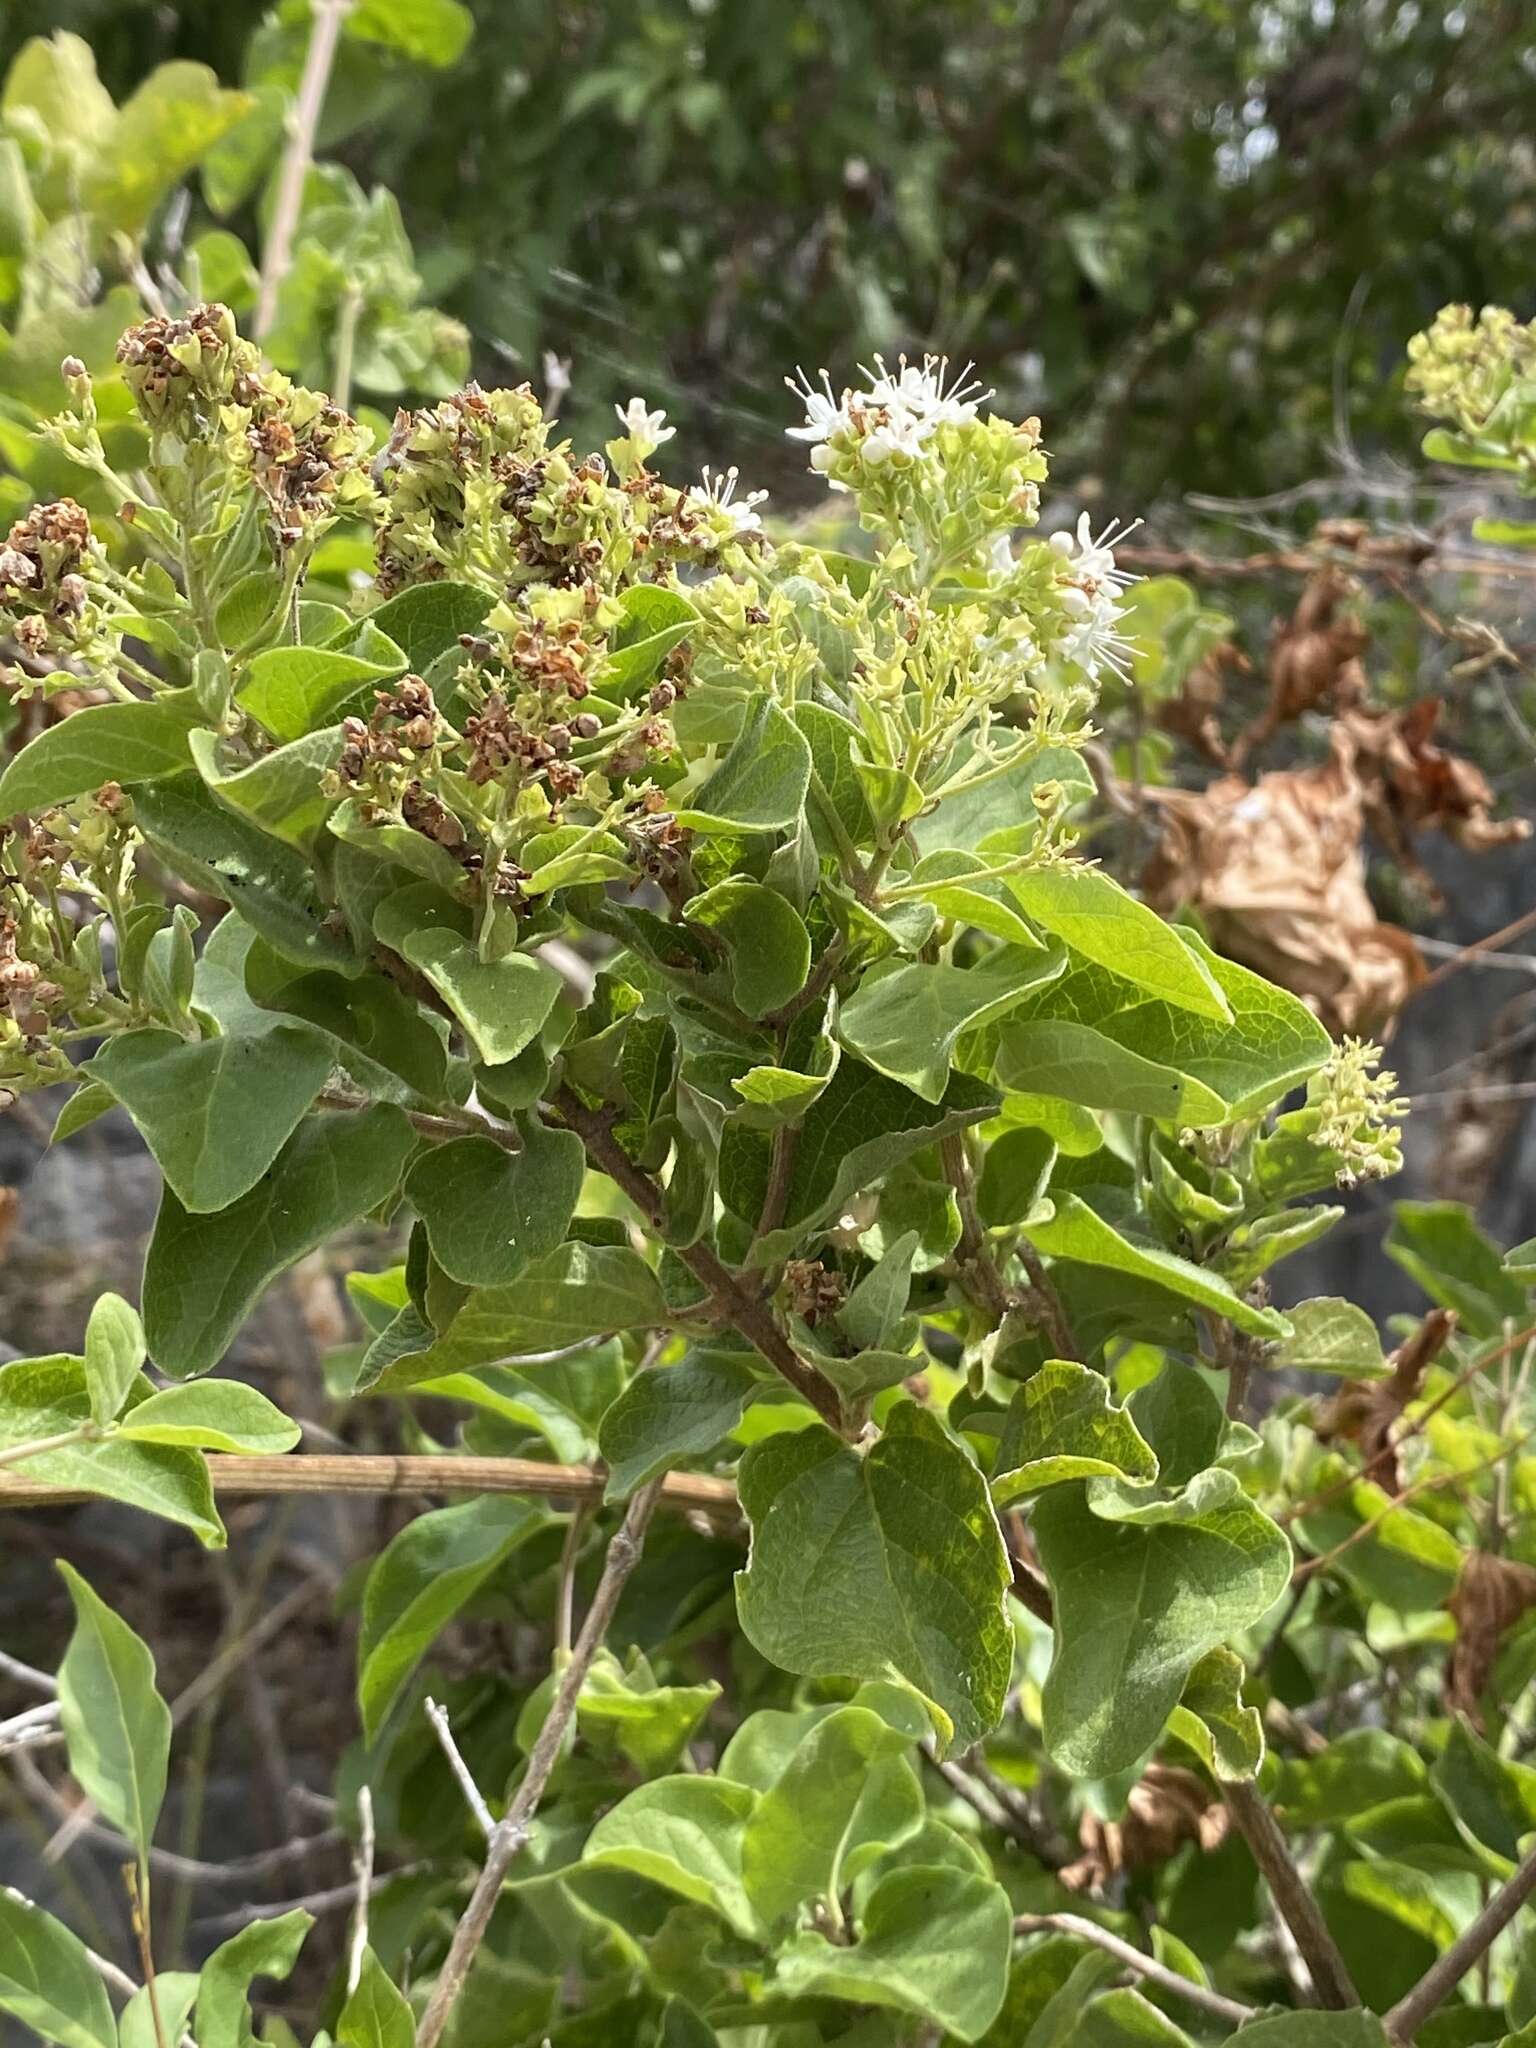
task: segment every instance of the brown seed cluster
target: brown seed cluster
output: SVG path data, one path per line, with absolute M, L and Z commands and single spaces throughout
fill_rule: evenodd
M 813 1260 L 797 1259 L 788 1261 L 784 1269 L 784 1286 L 787 1301 L 792 1313 L 812 1327 L 832 1316 L 843 1306 L 847 1296 L 847 1285 L 842 1275 Z
M 129 381 L 147 412 L 158 415 L 168 410 L 178 386 L 184 386 L 214 367 L 229 352 L 236 337 L 232 314 L 219 303 L 196 306 L 185 318 L 151 317 L 126 331 L 117 345 L 116 358 L 129 374 Z M 196 372 L 186 359 L 195 348 L 199 360 Z
M 86 602 L 86 587 L 80 574 L 92 536 L 89 515 L 74 499 L 67 497 L 34 507 L 11 526 L 5 546 L 0 551 L 0 584 L 7 592 L 45 600 L 51 593 L 59 606 L 77 615 Z

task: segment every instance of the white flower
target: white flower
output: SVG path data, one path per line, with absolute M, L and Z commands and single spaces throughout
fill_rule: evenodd
M 615 412 L 620 424 L 631 439 L 643 442 L 652 450 L 674 437 L 676 429 L 665 424 L 666 416 L 664 409 L 649 409 L 641 397 L 633 396 L 626 407 L 615 406 Z
M 756 507 L 767 500 L 767 490 L 748 491 L 739 498 L 735 494 L 740 471 L 733 465 L 724 472 L 712 475 L 707 465 L 702 472 L 702 482 L 688 491 L 688 503 L 697 510 L 713 516 L 718 530 L 712 534 L 695 536 L 700 545 L 713 548 L 723 541 L 737 540 L 748 534 L 761 531 L 762 523 Z
M 1125 526 L 1113 521 L 1094 537 L 1089 513 L 1083 512 L 1074 534 L 1064 529 L 1050 536 L 1049 544 L 1068 572 L 1057 593 L 1069 623 L 1054 649 L 1060 658 L 1076 663 L 1091 680 L 1107 668 L 1126 681 L 1131 680 L 1129 662 L 1134 643 L 1117 630 L 1122 611 L 1118 595 L 1138 578 L 1116 565 L 1114 549 L 1141 521 Z
M 813 385 L 802 367 L 795 378 L 785 377 L 786 386 L 805 404 L 806 418 L 803 425 L 786 429 L 788 437 L 814 443 L 825 443 L 836 433 L 850 431 L 852 423 L 847 410 L 849 395 L 846 391 L 841 402 L 833 394 L 828 372 L 824 369 L 820 372 L 821 386 Z M 814 452 L 811 463 L 816 466 Z
M 887 367 L 882 356 L 875 356 L 876 371 L 863 370 L 870 381 L 869 402 L 904 418 L 920 443 L 940 425 L 967 424 L 975 419 L 978 406 L 993 395 L 970 376 L 974 365 L 968 362 L 951 380 L 948 357 L 925 355 L 920 366 L 900 357 L 894 374 Z

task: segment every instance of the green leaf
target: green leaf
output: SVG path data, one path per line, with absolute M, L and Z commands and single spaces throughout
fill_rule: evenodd
M 0 1885 L 0 2008 L 61 2048 L 117 2048 L 117 2031 L 104 1985 L 81 1942 L 67 1927 L 14 1891 Z
M 295 741 L 318 728 L 331 724 L 362 686 L 399 676 L 406 667 L 406 656 L 385 634 L 377 633 L 370 638 L 371 656 L 324 648 L 285 646 L 258 653 L 248 664 L 236 696 L 241 707 L 279 741 Z
M 962 926 L 968 925 L 1002 940 L 1005 944 L 1036 950 L 1043 944 L 1038 934 L 1007 899 L 1007 883 L 989 878 L 989 865 L 981 856 L 954 849 L 938 849 L 922 857 L 905 884 L 911 890 L 922 889 L 922 898 L 943 916 Z
M 1436 1303 L 1455 1310 L 1466 1330 L 1479 1337 L 1500 1335 L 1507 1320 L 1520 1320 L 1526 1309 L 1525 1289 L 1504 1270 L 1502 1254 L 1477 1225 L 1468 1207 L 1454 1202 L 1399 1202 L 1394 1205 L 1392 1225 L 1383 1243 L 1387 1253 Z
M 415 2025 L 411 2009 L 402 1993 L 394 1986 L 371 1948 L 365 1948 L 357 1986 L 350 1992 L 335 2025 L 338 2048 L 415 2048 Z
M 250 2032 L 248 2009 L 250 1986 L 257 1975 L 279 1979 L 289 1976 L 314 1919 L 307 1910 L 295 1909 L 251 1923 L 214 1950 L 200 1968 L 195 2033 L 197 2048 L 247 2048 Z
M 461 635 L 475 633 L 483 623 L 493 599 L 480 587 L 462 582 L 445 580 L 418 584 L 405 589 L 369 614 L 369 623 L 403 651 L 408 669 L 422 675 L 440 656 L 458 645 Z M 354 10 L 348 26 L 354 25 L 360 10 Z
M 102 1814 L 126 1835 L 142 1856 L 146 1855 L 164 1799 L 171 1734 L 170 1711 L 156 1689 L 154 1661 L 148 1647 L 67 1562 L 57 1561 L 73 1603 L 77 1623 L 57 1673 L 60 1717 L 67 1743 L 71 1773 Z
M 1188 945 L 1180 932 L 1101 870 L 1072 863 L 1021 871 L 1008 876 L 1008 886 L 1027 914 L 1040 926 L 1065 941 L 1076 954 L 1103 967 L 1163 1003 L 1224 1024 L 1232 1023 L 1233 1011 L 1220 982 L 1198 950 Z
M 448 850 L 415 828 L 388 818 L 370 818 L 356 800 L 346 799 L 327 818 L 327 830 L 341 842 L 379 864 L 390 863 L 391 887 L 399 883 L 399 867 L 448 892 L 456 892 L 464 878 L 464 870 Z
M 1245 1673 L 1241 1659 L 1228 1649 L 1217 1647 L 1202 1657 L 1192 1670 L 1169 1720 L 1172 1731 L 1198 1754 L 1212 1774 L 1221 1779 L 1250 1779 L 1257 1773 L 1265 1754 L 1263 1724 L 1258 1710 L 1243 1704 L 1241 1688 Z
M 223 1210 L 257 1185 L 327 1080 L 332 1062 L 326 1039 L 306 1025 L 275 1022 L 270 1029 L 191 1043 L 166 1030 L 151 1027 L 112 1038 L 83 1070 L 107 1085 L 133 1120 L 184 1208 L 201 1213 Z
M 1292 1335 L 1282 1341 L 1268 1362 L 1272 1368 L 1328 1373 L 1349 1379 L 1378 1379 L 1389 1375 L 1375 1323 L 1362 1309 L 1341 1297 L 1320 1297 L 1297 1304 L 1286 1311 L 1292 1325 Z
M 963 1033 L 1000 1016 L 1063 973 L 1067 957 L 1060 947 L 1019 956 L 1007 954 L 966 970 L 942 963 L 910 962 L 879 966 L 868 972 L 841 1011 L 837 1030 L 842 1043 L 872 1066 L 934 1103 L 941 1099 L 948 1079 L 954 1046 Z
M 1013 1919 L 1006 1892 L 993 1881 L 952 1869 L 914 1867 L 895 1871 L 881 1880 L 865 1903 L 858 1939 L 851 1947 L 837 1947 L 815 1932 L 803 1931 L 780 1950 L 776 1981 L 783 1990 L 902 2010 L 941 2025 L 962 2042 L 976 2042 L 996 2018 L 1006 1991 Z
M 558 999 L 562 985 L 559 975 L 542 961 L 520 953 L 482 962 L 473 943 L 442 927 L 422 927 L 384 939 L 410 964 L 423 973 L 465 1029 L 480 1059 L 490 1067 L 511 1061 L 535 1039 Z
M 306 968 L 328 968 L 352 976 L 362 973 L 364 963 L 332 928 L 332 912 L 318 892 L 313 865 L 300 850 L 272 837 L 217 799 L 195 774 L 133 787 L 135 818 L 156 852 L 181 878 L 237 908 L 243 919 L 283 956 Z
M 809 972 L 811 953 L 810 937 L 800 916 L 778 891 L 740 877 L 732 877 L 692 898 L 685 907 L 686 920 L 717 932 L 727 951 L 734 1001 L 748 1017 L 758 1018 L 782 1008 L 803 988 Z
M 77 209 L 80 181 L 100 151 L 106 147 L 117 118 L 115 103 L 100 81 L 90 46 L 77 35 L 59 32 L 47 37 L 37 35 L 23 43 L 6 76 L 0 105 L 9 126 L 40 129 L 49 146 L 37 183 L 37 199 L 50 218 Z
M 335 766 L 343 745 L 340 725 L 328 726 L 250 760 L 232 754 L 227 744 L 206 729 L 191 734 L 191 756 L 204 782 L 221 801 L 243 814 L 262 830 L 300 847 L 312 840 L 332 803 L 322 789 L 322 778 Z
M 586 1156 L 580 1139 L 570 1132 L 551 1130 L 535 1119 L 522 1126 L 522 1150 L 512 1153 L 491 1138 L 475 1135 L 453 1140 L 422 1153 L 407 1178 L 405 1194 L 426 1227 L 434 1257 L 451 1277 L 473 1287 L 509 1284 L 532 1260 L 554 1252 L 563 1240 L 583 1185 Z
M 1224 1317 L 1246 1333 L 1268 1338 L 1282 1338 L 1290 1328 L 1283 1316 L 1273 1309 L 1254 1307 L 1220 1277 L 1186 1259 L 1153 1245 L 1140 1245 L 1124 1237 L 1075 1194 L 1056 1197 L 1056 1215 L 1048 1222 L 1031 1224 L 1030 1237 L 1038 1249 L 1054 1257 L 1121 1272 L 1153 1284 Z
M 638 1671 L 627 1673 L 610 1652 L 600 1652 L 583 1684 L 576 1708 L 579 1733 L 599 1756 L 622 1758 L 647 1779 L 671 1770 L 723 1688 L 714 1680 L 693 1686 L 657 1686 L 642 1661 Z
M 1000 775 L 950 796 L 912 822 L 911 834 L 923 855 L 939 850 L 977 851 L 988 841 L 1004 841 L 1013 832 L 1037 833 L 1040 814 L 1033 801 L 1034 791 L 1046 784 L 1060 785 L 1067 807 L 1094 797 L 1093 779 L 1076 750 L 1054 745 L 1033 752 Z
M 99 1297 L 90 1314 L 85 1337 L 84 1370 L 94 1421 L 105 1424 L 114 1420 L 118 1415 L 148 1355 L 143 1327 L 137 1312 L 117 1294 L 109 1292 Z
M 657 1779 L 631 1792 L 598 1821 L 588 1837 L 582 1856 L 583 1869 L 627 1871 L 718 1914 L 738 1933 L 750 1940 L 761 1937 L 762 1930 L 742 1878 L 742 1845 L 746 1824 L 757 1804 L 756 1792 L 725 1779 L 694 1775 Z
M 160 701 L 90 705 L 45 728 L 16 754 L 0 778 L 0 819 L 22 812 L 35 813 L 95 791 L 108 781 L 129 784 L 184 772 L 191 758 L 189 737 L 196 714 L 183 706 Z
M 835 825 L 841 825 L 843 835 L 856 847 L 869 845 L 876 829 L 855 763 L 855 751 L 860 742 L 856 726 L 826 707 L 806 700 L 793 705 L 790 716 L 810 747 L 813 768 L 809 804 L 812 821 L 828 829 L 824 813 L 830 811 Z
M 374 1379 L 366 1374 L 359 1386 L 388 1391 L 527 1354 L 555 1350 L 620 1331 L 656 1328 L 670 1320 L 653 1271 L 629 1247 L 568 1242 L 533 1264 L 509 1287 L 475 1290 L 445 1333 L 424 1347 L 399 1356 Z
M 216 74 L 205 65 L 175 60 L 156 67 L 119 110 L 113 127 L 85 180 L 81 198 L 87 213 L 137 239 L 158 203 L 251 108 L 249 95 L 220 88 Z
M 190 1212 L 170 1187 L 164 1191 L 145 1265 L 144 1298 L 149 1345 L 158 1366 L 171 1377 L 186 1379 L 209 1370 L 227 1350 L 263 1288 L 284 1269 L 326 1241 L 336 1230 L 384 1202 L 392 1193 L 417 1140 L 401 1111 L 380 1103 L 358 1112 L 328 1114 L 305 1122 L 252 1189 L 215 1216 Z
M 383 46 L 404 59 L 441 68 L 451 65 L 460 57 L 473 31 L 474 19 L 470 9 L 456 0 L 358 0 L 343 22 L 344 33 L 359 40 Z
M 1303 2012 L 1282 2014 L 1249 2022 L 1243 2028 L 1240 2037 L 1244 2048 L 1387 2048 L 1387 2039 L 1379 2019 L 1361 2009 L 1341 2013 Z
M 1342 1458 L 1325 1458 L 1312 1476 L 1314 1487 L 1327 1493 L 1325 1504 L 1309 1510 L 1295 1525 L 1300 1542 L 1320 1557 L 1341 1549 L 1333 1568 L 1367 1597 L 1405 1614 L 1419 1614 L 1442 1607 L 1456 1585 L 1465 1559 L 1462 1545 L 1449 1530 L 1409 1506 L 1395 1506 L 1385 1489 L 1368 1480 L 1353 1478 Z M 1369 1524 L 1370 1535 L 1359 1534 Z
M 1113 1403 L 1110 1385 L 1103 1375 L 1075 1362 L 1048 1359 L 1014 1394 L 1003 1427 L 991 1481 L 992 1498 L 999 1507 L 1062 1482 L 1103 1475 L 1145 1481 L 1158 1477 L 1158 1458 L 1127 1411 Z
M 624 698 L 634 695 L 650 680 L 663 660 L 698 624 L 700 615 L 695 606 L 679 592 L 643 582 L 624 591 L 621 601 L 624 616 L 609 635 L 609 651 L 593 679 L 594 687 L 604 695 Z
M 756 698 L 732 747 L 717 770 L 676 814 L 679 825 L 705 833 L 775 831 L 791 828 L 799 818 L 809 784 L 811 756 L 806 740 L 778 706 L 770 692 L 765 691 Z
M 265 1455 L 284 1453 L 300 1440 L 301 1429 L 256 1389 L 230 1379 L 162 1389 L 137 1405 L 121 1424 L 120 1434 L 129 1441 L 182 1445 L 225 1452 Z
M 754 1532 L 748 1568 L 737 1576 L 738 1613 L 746 1636 L 769 1661 L 801 1675 L 882 1678 L 896 1672 L 933 1704 L 956 1748 L 967 1748 L 998 1723 L 1011 1672 L 1012 1636 L 1004 1599 L 1011 1572 L 981 1474 L 934 1417 L 911 1401 L 894 1407 L 881 1439 L 862 1458 L 820 1426 L 768 1438 L 748 1451 L 739 1470 L 740 1497 Z
M 56 1118 L 49 1140 L 50 1145 L 57 1145 L 85 1128 L 116 1105 L 112 1092 L 99 1082 L 84 1082 L 66 1099 Z
M 216 1510 L 205 1462 L 194 1452 L 170 1447 L 135 1444 L 115 1436 L 39 1454 L 15 1465 L 14 1477 L 114 1499 L 188 1527 L 210 1548 L 223 1548 L 227 1537 Z M 58 1355 L 15 1361 L 0 1367 L 0 1448 L 7 1449 L 81 1428 L 92 1420 L 83 1359 Z
M 1194 2048 L 1191 2037 L 1136 1991 L 1124 1987 L 1097 1995 L 1084 2007 L 1077 2027 L 1071 2036 L 1073 2048 Z
M 1203 964 L 1231 1007 L 1233 1022 L 1226 1026 L 1165 1002 L 1149 1000 L 1133 984 L 1092 963 L 1073 962 L 1061 979 L 1028 999 L 998 1027 L 997 1077 L 1003 1086 L 1197 1128 L 1250 1117 L 1275 1102 L 1319 1068 L 1332 1050 L 1327 1032 L 1300 1000 L 1213 952 L 1191 933 L 1180 940 Z
M 996 1096 L 966 1074 L 954 1073 L 940 1103 L 933 1104 L 853 1058 L 844 1057 L 821 1095 L 806 1113 L 796 1147 L 784 1227 L 759 1239 L 753 1246 L 750 1263 L 767 1266 L 791 1255 L 803 1239 L 839 1215 L 853 1196 L 870 1190 L 907 1157 L 994 1113 Z M 728 1208 L 750 1225 L 760 1217 L 770 1175 L 770 1147 L 761 1133 L 728 1123 L 721 1140 L 720 1190 Z
M 516 1549 L 551 1523 L 549 1512 L 506 1495 L 491 1495 L 417 1516 L 384 1549 L 371 1565 L 364 1590 L 358 1648 L 359 1666 L 358 1694 L 366 1739 L 372 1744 L 409 1678 L 438 1635 Z
M 125 2005 L 118 2022 L 119 2048 L 159 2048 L 160 2041 L 179 2042 L 184 2038 L 186 2025 L 197 1995 L 198 1979 L 194 1972 L 161 1970 L 156 1976 L 154 2003 L 147 1987 L 139 1987 Z
M 1481 1739 L 1459 1715 L 1451 1724 L 1445 1747 L 1431 1768 L 1430 1781 L 1442 1795 L 1461 1830 L 1513 1866 L 1520 1860 L 1521 1844 L 1536 1830 L 1536 1768 L 1502 1756 Z
M 604 1497 L 611 1501 L 625 1498 L 645 1482 L 683 1460 L 709 1453 L 740 1421 L 744 1406 L 758 1382 L 754 1371 L 740 1356 L 712 1346 L 691 1348 L 678 1364 L 653 1368 L 637 1374 L 601 1419 L 598 1436 L 599 1449 L 610 1470 Z
M 1043 1730 L 1047 1748 L 1058 1765 L 1078 1776 L 1098 1778 L 1129 1767 L 1156 1741 L 1197 1662 L 1231 1635 L 1259 1621 L 1285 1592 L 1291 1573 L 1291 1549 L 1282 1531 L 1247 1500 L 1231 1472 L 1202 1472 L 1172 1501 L 1146 1504 L 1135 1522 L 1106 1520 L 1088 1504 L 1088 1486 L 1055 1487 L 1040 1498 L 1033 1511 L 1033 1528 L 1054 1599 L 1055 1652 L 1043 1694 Z
M 908 1308 L 913 1265 L 920 1247 L 919 1233 L 910 1230 L 894 1238 L 873 1269 L 859 1281 L 836 1317 L 838 1328 L 860 1350 L 885 1348 L 893 1343 Z
M 765 1922 L 778 1920 L 813 1898 L 839 1899 L 854 1871 L 848 1857 L 861 1843 L 891 1845 L 915 1832 L 922 1819 L 922 1799 L 907 1758 L 912 1736 L 863 1704 L 849 1704 L 828 1715 L 806 1734 L 776 1782 L 759 1800 L 745 1827 L 742 1848 L 743 1881 L 752 1903 Z

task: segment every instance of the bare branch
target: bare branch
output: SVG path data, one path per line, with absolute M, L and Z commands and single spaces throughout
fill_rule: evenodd
M 1407 2048 L 1418 2028 L 1423 2025 L 1482 1958 L 1536 1888 L 1536 1850 L 1532 1851 L 1504 1886 L 1488 1902 L 1462 1935 L 1442 1954 L 1407 1995 L 1385 2014 L 1384 2025 L 1389 2038 L 1399 2048 Z
M 607 1474 L 596 1467 L 548 1464 L 532 1460 L 461 1455 L 286 1455 L 246 1456 L 214 1454 L 206 1461 L 216 1492 L 226 1496 L 262 1496 L 293 1493 L 386 1495 L 507 1493 L 599 1500 L 607 1485 Z M 661 1494 L 664 1506 L 699 1510 L 718 1519 L 732 1519 L 737 1513 L 734 1484 L 708 1475 L 673 1473 L 666 1476 Z M 9 1478 L 0 1481 L 0 1508 L 54 1505 L 93 1498 L 88 1490 Z
M 1256 2015 L 1257 2010 L 1183 1977 L 1108 1930 L 1082 1916 L 1066 1913 L 1019 1915 L 1014 1922 L 1015 1933 L 1057 1932 L 1095 1945 L 1167 1995 L 1177 1997 L 1227 2025 L 1238 2028 Z
M 1249 1781 L 1231 1781 L 1222 1786 L 1227 1805 L 1267 1884 L 1279 1914 L 1294 1937 L 1322 2005 L 1332 2010 L 1344 2010 L 1360 2005 L 1360 1999 L 1332 1935 L 1291 1853 L 1283 1832 L 1256 1786 Z
M 371 1787 L 365 1782 L 358 1791 L 359 1841 L 353 1864 L 357 1893 L 354 1919 L 349 1942 L 346 1986 L 348 1998 L 356 1991 L 360 1982 L 368 1940 L 369 1904 L 372 1888 L 376 1842 Z
M 494 1832 L 494 1819 L 453 1736 L 447 1709 L 428 1696 L 424 1702 L 424 1710 L 437 1736 L 451 1769 L 484 1836 L 488 1841 Z
M 313 157 L 314 143 L 343 23 L 353 0 L 312 0 L 312 26 L 280 174 L 271 223 L 264 253 L 253 331 L 258 342 L 265 339 L 275 320 L 279 289 L 291 265 L 293 240 L 302 207 L 304 185 Z
M 646 1531 L 661 1493 L 661 1481 L 653 1481 L 633 1495 L 623 1523 L 610 1543 L 601 1580 L 532 1751 L 524 1777 L 505 1814 L 490 1837 L 486 1860 L 436 1981 L 418 2029 L 417 2048 L 436 2048 L 487 1931 L 506 1873 L 527 1840 L 530 1825 L 559 1756 L 590 1666 L 605 1636 L 622 1591 L 638 1561 Z

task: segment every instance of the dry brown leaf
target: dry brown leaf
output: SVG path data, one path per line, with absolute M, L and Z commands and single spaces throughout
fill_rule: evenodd
M 1447 1604 L 1458 1631 L 1447 1667 L 1444 1698 L 1448 1710 L 1463 1713 L 1481 1731 L 1483 1724 L 1480 1700 L 1490 1677 L 1503 1633 L 1536 1605 L 1536 1568 L 1485 1552 L 1473 1551 L 1466 1556 L 1456 1587 Z
M 1231 764 L 1238 768 L 1251 752 L 1281 726 L 1325 705 L 1337 713 L 1364 700 L 1369 685 L 1361 660 L 1370 636 L 1359 620 L 1341 609 L 1360 590 L 1356 580 L 1334 565 L 1326 564 L 1307 580 L 1291 618 L 1280 623 L 1275 630 L 1269 658 L 1270 700 L 1263 713 L 1241 734 L 1231 750 Z
M 1428 1312 L 1417 1330 L 1390 1355 L 1391 1379 L 1348 1384 L 1320 1407 L 1314 1426 L 1319 1441 L 1326 1443 L 1345 1439 L 1357 1442 L 1368 1476 L 1393 1496 L 1402 1489 L 1393 1433 L 1409 1404 L 1420 1396 L 1425 1373 L 1454 1333 L 1458 1320 L 1455 1312 L 1437 1307 Z
M 1524 840 L 1532 832 L 1529 819 L 1495 819 L 1490 815 L 1495 796 L 1481 769 L 1435 744 L 1430 737 L 1442 712 L 1442 699 L 1431 697 L 1400 710 L 1374 710 L 1357 706 L 1340 719 L 1353 742 L 1367 821 L 1437 905 L 1441 896 L 1415 854 L 1410 835 L 1415 829 L 1432 826 L 1472 853 Z
M 1077 1892 L 1097 1891 L 1119 1873 L 1166 1862 L 1188 1841 L 1210 1850 L 1225 1838 L 1229 1819 L 1225 1805 L 1194 1772 L 1154 1762 L 1131 1791 L 1122 1820 L 1105 1821 L 1088 1811 L 1078 1826 L 1083 1855 L 1059 1873 L 1062 1884 Z
M 1336 724 L 1330 760 L 1316 767 L 1265 774 L 1252 786 L 1237 776 L 1222 778 L 1200 792 L 1166 789 L 1147 792 L 1161 819 L 1162 833 L 1142 881 L 1149 902 L 1166 913 L 1197 910 L 1216 949 L 1300 995 L 1333 1031 L 1382 1036 L 1427 970 L 1410 935 L 1378 920 L 1366 889 L 1363 851 L 1364 802 L 1350 733 Z
M 1157 702 L 1154 716 L 1157 727 L 1189 742 L 1219 767 L 1228 766 L 1228 751 L 1218 720 L 1225 697 L 1226 672 L 1251 673 L 1251 662 L 1235 641 L 1222 641 L 1189 671 L 1177 695 Z
M 0 1191 L 0 1258 L 4 1255 L 20 1217 L 20 1196 L 18 1190 L 12 1187 L 2 1187 Z

